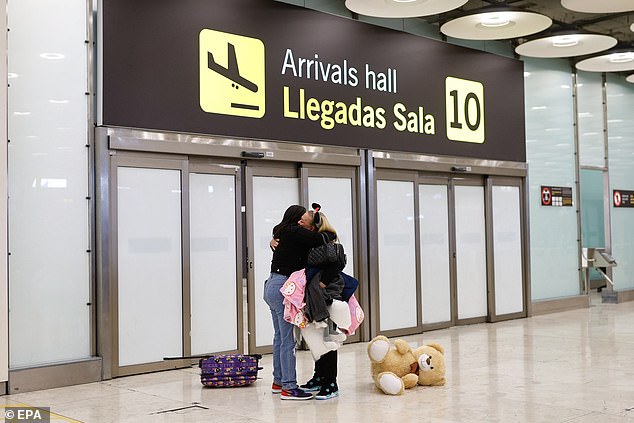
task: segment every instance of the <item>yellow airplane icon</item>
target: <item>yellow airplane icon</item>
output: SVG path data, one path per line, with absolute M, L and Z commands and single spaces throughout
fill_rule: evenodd
M 223 67 L 215 62 L 212 52 L 208 52 L 208 68 L 224 76 L 237 84 L 241 85 L 254 92 L 258 91 L 257 85 L 240 75 L 235 50 L 235 46 L 229 42 L 228 47 L 228 68 Z
M 203 29 L 200 33 L 199 39 L 200 45 L 200 105 L 205 112 L 257 118 L 263 117 L 265 112 L 265 64 L 264 45 L 261 40 L 253 38 L 207 29 Z

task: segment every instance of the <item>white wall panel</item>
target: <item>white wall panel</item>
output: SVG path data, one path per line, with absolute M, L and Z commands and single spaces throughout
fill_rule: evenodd
M 493 235 L 495 294 L 495 314 L 500 315 L 523 311 L 523 280 L 521 234 L 520 193 L 518 186 L 493 186 L 492 198 L 493 208 Z
M 176 170 L 119 167 L 117 192 L 118 224 L 117 230 L 118 244 L 118 310 L 119 366 L 161 361 L 165 356 L 182 356 L 182 289 L 181 202 L 180 171 Z
M 484 207 L 484 188 L 480 186 L 455 186 L 456 259 L 457 273 L 458 319 L 487 316 L 487 280 L 486 239 Z
M 0 200 L 0 256 L 7 257 L 8 238 L 7 233 L 8 222 L 7 209 L 7 105 L 7 84 L 1 84 L 0 89 Z M 8 272 L 6 260 L 1 260 L 0 265 L 0 382 L 8 381 L 8 352 L 9 348 L 8 329 Z M 5 82 L 7 78 L 6 52 L 7 48 L 6 37 L 0 37 L 0 79 Z M 0 33 L 6 34 L 6 0 L 1 0 L 0 5 Z
M 377 206 L 379 285 L 380 331 L 412 327 L 417 326 L 416 257 L 415 251 L 414 190 L 414 183 L 410 182 L 379 180 L 377 184 Z
M 231 175 L 194 174 L 190 175 L 190 274 L 191 296 L 191 351 L 193 355 L 237 349 L 238 327 L 237 313 L 236 265 L 238 261 L 236 254 L 236 208 L 235 177 Z
M 422 307 L 423 323 L 429 323 L 446 322 L 451 320 L 449 231 L 447 185 L 419 185 L 420 221 L 420 244 L 422 291 Z
M 8 101 L 8 128 L 10 143 L 8 151 L 9 211 L 10 348 L 11 367 L 32 366 L 45 363 L 83 359 L 91 355 L 90 334 L 90 263 L 89 212 L 88 141 L 88 68 L 86 39 L 87 35 L 87 4 L 85 0 L 46 1 L 42 0 L 20 0 L 8 2 L 8 64 L 9 78 Z

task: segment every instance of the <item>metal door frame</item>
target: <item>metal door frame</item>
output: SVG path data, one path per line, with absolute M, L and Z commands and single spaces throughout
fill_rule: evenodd
M 297 178 L 299 185 L 299 197 L 298 202 L 309 208 L 308 178 L 320 176 L 350 178 L 352 182 L 352 203 L 353 221 L 357 222 L 353 227 L 353 237 L 355 244 L 355 276 L 361 282 L 356 294 L 360 303 L 364 305 L 365 295 L 362 281 L 365 276 L 361 258 L 365 251 L 362 247 L 359 214 L 361 200 L 358 191 L 358 166 L 354 166 L 354 162 L 348 163 L 348 166 L 315 164 L 310 162 L 294 162 L 290 163 L 254 160 L 243 161 L 244 174 L 246 222 L 245 220 L 247 251 L 254 251 L 253 217 L 253 177 L 262 176 Z M 247 326 L 248 339 L 247 343 L 249 352 L 265 354 L 272 352 L 272 344 L 256 346 L 256 327 L 255 302 L 262 300 L 256 297 L 256 284 L 262 281 L 254 281 L 255 273 L 248 271 L 253 268 L 253 256 L 247 253 L 246 262 L 247 274 L 246 278 L 248 311 Z M 361 330 L 348 338 L 347 342 L 356 342 L 366 338 Z
M 254 247 L 255 243 L 253 231 L 254 214 L 253 205 L 253 178 L 259 176 L 298 178 L 298 190 L 299 194 L 298 203 L 302 201 L 304 189 L 299 166 L 294 163 L 267 162 L 251 161 L 243 161 L 243 167 L 245 170 L 245 176 L 244 180 L 246 197 L 244 206 L 246 211 L 246 239 L 247 251 L 254 251 Z M 255 281 L 255 272 L 250 271 L 253 267 L 253 256 L 250 252 L 245 256 L 247 272 L 246 276 L 247 282 L 247 301 L 248 305 L 247 310 L 248 340 L 247 344 L 249 353 L 267 354 L 272 352 L 272 344 L 259 346 L 256 345 L 257 334 L 256 327 L 256 309 L 255 307 L 256 301 L 263 301 L 263 298 L 256 298 L 256 283 L 262 283 L 262 281 Z
M 423 329 L 422 320 L 421 278 L 420 269 L 420 224 L 419 219 L 414 219 L 415 243 L 416 303 L 416 310 L 417 314 L 416 325 L 411 327 L 387 330 L 381 330 L 380 319 L 381 314 L 380 309 L 379 281 L 378 279 L 379 269 L 378 246 L 378 212 L 377 184 L 379 180 L 411 182 L 413 187 L 414 216 L 419 216 L 419 212 L 418 172 L 410 170 L 376 169 L 373 180 L 368 182 L 372 184 L 373 203 L 369 210 L 376 216 L 373 220 L 373 224 L 370 228 L 370 250 L 376 252 L 370 263 L 369 277 L 371 302 L 370 329 L 372 334 L 380 334 L 389 337 L 395 337 L 421 333 Z
M 148 154 L 140 153 L 119 153 L 111 155 L 110 166 L 110 187 L 118 187 L 117 168 L 122 167 L 129 167 L 155 169 L 177 170 L 180 172 L 181 188 L 181 291 L 182 299 L 181 312 L 182 316 L 181 339 L 184 357 L 190 355 L 189 318 L 185 319 L 185 310 L 189 316 L 190 303 L 189 298 L 190 289 L 189 282 L 189 243 L 182 240 L 189 240 L 189 214 L 183 212 L 189 210 L 188 163 L 186 156 Z M 112 348 L 111 365 L 111 375 L 114 377 L 184 367 L 190 363 L 182 360 L 162 361 L 124 366 L 119 366 L 118 293 L 118 213 L 118 190 L 111 188 L 110 193 L 110 267 L 113 271 L 110 276 L 110 288 L 111 344 Z
M 491 239 L 487 236 L 489 223 L 487 210 L 490 208 L 487 199 L 487 193 L 485 181 L 483 175 L 458 175 L 454 174 L 449 177 L 450 191 L 450 230 L 453 234 L 453 239 L 450 243 L 452 249 L 450 256 L 453 278 L 452 282 L 454 295 L 452 298 L 452 320 L 456 326 L 487 322 L 490 311 L 487 305 L 487 312 L 485 316 L 461 319 L 458 316 L 458 290 L 457 285 L 458 281 L 457 266 L 457 251 L 458 245 L 456 237 L 456 213 L 455 190 L 456 186 L 477 186 L 483 188 L 484 219 L 485 229 L 485 248 L 487 272 L 487 300 L 488 302 L 492 294 L 488 289 L 489 283 L 489 264 L 488 260 L 490 249 Z
M 242 195 L 242 173 L 239 161 L 232 160 L 198 157 L 191 157 L 189 160 L 189 170 L 187 174 L 188 191 L 189 193 L 189 177 L 190 173 L 220 175 L 233 175 L 235 178 L 234 184 L 235 194 L 235 210 L 236 264 L 236 277 L 235 286 L 236 292 L 237 332 L 236 349 L 225 351 L 212 351 L 215 353 L 239 353 L 244 351 L 245 345 L 245 324 L 244 313 L 245 309 L 244 304 L 245 296 L 243 286 L 244 277 L 242 264 L 244 261 L 243 228 Z M 188 204 L 188 227 L 190 209 Z M 189 267 L 190 259 L 187 263 L 189 275 Z M 188 242 L 190 239 L 190 233 L 188 233 Z
M 488 287 L 490 295 L 488 296 L 489 322 L 495 322 L 525 317 L 528 315 L 528 306 L 530 302 L 530 298 L 528 266 L 528 260 L 529 254 L 526 241 L 526 228 L 528 227 L 526 217 L 526 208 L 524 203 L 525 195 L 525 185 L 521 179 L 509 177 L 496 177 L 488 177 L 486 183 L 486 199 L 487 245 L 488 255 L 487 253 Z M 496 311 L 495 298 L 495 262 L 495 253 L 493 239 L 493 226 L 495 223 L 493 219 L 493 186 L 509 186 L 518 187 L 518 196 L 520 216 L 520 236 L 522 276 L 522 300 L 523 308 L 521 312 L 498 315 Z
M 445 186 L 447 191 L 447 210 L 448 236 L 449 274 L 450 304 L 450 320 L 443 322 L 430 323 L 426 324 L 422 322 L 422 307 L 421 310 L 421 322 L 423 331 L 435 330 L 450 327 L 456 325 L 455 315 L 457 315 L 456 304 L 457 299 L 456 282 L 456 271 L 452 251 L 455 251 L 455 239 L 454 210 L 451 185 L 451 175 L 447 174 L 426 173 L 422 172 L 418 174 L 417 185 L 417 191 L 420 192 L 420 185 L 434 185 Z M 423 284 L 422 273 L 420 282 L 422 295 Z

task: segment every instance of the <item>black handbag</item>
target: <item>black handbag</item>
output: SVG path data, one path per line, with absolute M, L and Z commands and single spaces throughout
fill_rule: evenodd
M 308 252 L 307 264 L 310 266 L 317 266 L 332 263 L 339 263 L 340 267 L 341 268 L 345 267 L 347 260 L 343 246 L 340 244 L 332 242 L 328 242 L 327 237 L 323 234 L 321 235 L 324 239 L 324 244 L 313 248 Z

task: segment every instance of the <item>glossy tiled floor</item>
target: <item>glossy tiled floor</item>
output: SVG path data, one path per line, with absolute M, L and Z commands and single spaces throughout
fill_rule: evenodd
M 434 340 L 446 347 L 447 385 L 442 387 L 417 387 L 399 396 L 386 396 L 376 389 L 371 381 L 365 343 L 344 346 L 340 355 L 340 397 L 325 401 L 280 401 L 279 396 L 271 394 L 271 356 L 263 357 L 262 379 L 250 387 L 229 389 L 201 389 L 196 368 L 128 377 L 97 383 L 1 397 L 0 405 L 21 404 L 49 407 L 55 413 L 51 421 L 112 422 L 286 422 L 290 423 L 327 422 L 406 422 L 419 421 L 428 423 L 487 422 L 609 423 L 634 422 L 634 302 L 619 304 L 603 304 L 595 297 L 591 308 L 499 323 L 457 327 L 404 338 L 414 345 Z M 298 372 L 301 382 L 310 377 L 312 360 L 308 352 L 301 350 L 298 354 Z

